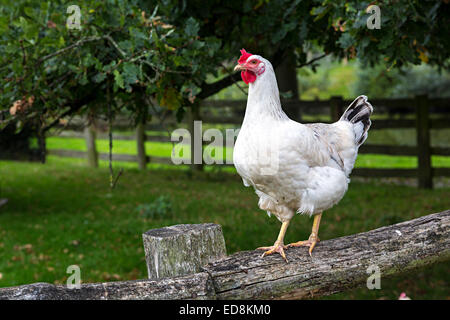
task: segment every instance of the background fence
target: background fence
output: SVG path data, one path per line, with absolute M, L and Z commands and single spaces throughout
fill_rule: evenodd
M 387 144 L 364 144 L 360 149 L 359 154 L 377 154 L 403 156 L 415 156 L 418 160 L 418 166 L 414 169 L 386 168 L 354 168 L 352 175 L 366 177 L 416 177 L 420 188 L 432 188 L 433 182 L 433 177 L 444 176 L 450 177 L 450 168 L 433 168 L 431 162 L 431 155 L 450 156 L 450 148 L 432 146 L 430 139 L 430 129 L 450 129 L 450 99 L 439 98 L 430 100 L 425 94 L 411 99 L 369 99 L 375 109 L 373 117 L 371 130 L 392 129 L 415 129 L 416 137 L 416 146 L 407 146 Z M 160 142 L 171 142 L 169 128 L 184 126 L 193 133 L 193 120 L 202 120 L 204 125 L 238 128 L 242 122 L 245 111 L 246 100 L 213 100 L 204 102 L 200 108 L 190 110 L 183 124 L 177 124 L 173 116 L 167 117 L 164 126 L 156 119 L 150 123 L 137 125 L 134 135 L 113 134 L 114 140 L 136 140 L 137 146 L 137 155 L 125 154 L 113 154 L 113 160 L 137 162 L 141 169 L 145 168 L 147 163 L 173 164 L 169 157 L 149 157 L 145 152 L 145 141 Z M 285 101 L 282 106 L 286 113 L 294 120 L 300 120 L 304 123 L 315 122 L 333 122 L 338 120 L 352 100 L 345 100 L 340 97 L 334 97 L 328 100 L 316 101 Z M 108 153 L 97 153 L 95 140 L 99 138 L 107 138 L 107 134 L 102 132 L 100 123 L 98 128 L 87 126 L 79 119 L 63 126 L 64 131 L 59 131 L 58 135 L 62 137 L 81 137 L 86 139 L 87 152 L 57 149 L 49 150 L 47 154 L 65 157 L 87 158 L 90 166 L 98 166 L 98 159 L 108 160 Z M 123 118 L 118 118 L 113 126 L 116 131 L 131 129 L 130 122 Z M 151 130 L 157 134 L 147 135 L 146 130 Z M 194 168 L 201 169 L 203 165 L 195 165 Z

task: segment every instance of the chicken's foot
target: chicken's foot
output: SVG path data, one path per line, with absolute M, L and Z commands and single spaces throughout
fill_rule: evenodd
M 287 222 L 283 222 L 278 237 L 273 246 L 265 247 L 260 247 L 256 249 L 259 250 L 266 250 L 262 255 L 262 257 L 275 253 L 279 253 L 284 259 L 287 263 L 288 262 L 284 250 L 284 249 L 288 248 L 284 245 L 284 238 L 287 228 L 289 224 L 289 221 L 285 221 Z
M 323 213 L 321 213 L 314 216 L 314 220 L 311 235 L 310 235 L 308 240 L 295 242 L 288 245 L 287 244 L 287 248 L 292 247 L 306 246 L 309 247 L 309 253 L 312 258 L 312 252 L 317 242 L 321 241 L 320 240 L 318 236 L 319 227 L 322 214 Z

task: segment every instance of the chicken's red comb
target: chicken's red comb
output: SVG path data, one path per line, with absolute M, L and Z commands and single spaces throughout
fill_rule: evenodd
M 247 60 L 252 54 L 248 53 L 245 49 L 241 49 L 241 51 L 240 49 L 241 55 L 238 61 L 239 64 L 245 63 Z

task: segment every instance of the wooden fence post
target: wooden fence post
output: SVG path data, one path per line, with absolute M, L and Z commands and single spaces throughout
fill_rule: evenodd
M 195 126 L 195 121 L 201 121 L 200 112 L 200 105 L 192 105 L 188 113 L 188 119 L 189 131 L 191 135 L 191 169 L 194 171 L 203 171 L 203 135 L 201 127 L 200 128 Z M 197 155 L 195 154 L 197 149 Z
M 432 189 L 433 185 L 432 180 L 431 153 L 430 136 L 429 109 L 429 101 L 427 95 L 420 95 L 416 97 L 416 130 L 418 154 L 418 184 L 420 188 Z
M 343 98 L 340 96 L 334 96 L 330 98 L 330 110 L 331 122 L 335 122 L 339 120 L 342 115 L 343 111 Z
M 137 155 L 137 159 L 138 165 L 140 170 L 145 170 L 146 168 L 147 163 L 147 159 L 145 147 L 146 136 L 145 131 L 145 124 L 141 121 L 137 124 L 136 131 Z
M 96 147 L 96 138 L 95 125 L 93 124 L 88 124 L 84 129 L 86 143 L 87 149 L 87 157 L 89 167 L 93 167 L 97 168 L 98 166 L 98 153 Z
M 178 225 L 150 230 L 143 234 L 143 240 L 149 279 L 158 279 L 168 277 L 175 277 L 200 272 L 202 267 L 211 262 L 213 262 L 226 256 L 226 248 L 221 226 L 217 224 L 209 223 L 202 224 L 190 224 Z

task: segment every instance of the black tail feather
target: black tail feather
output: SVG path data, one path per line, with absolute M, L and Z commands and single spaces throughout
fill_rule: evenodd
M 348 121 L 358 126 L 355 130 L 357 144 L 360 145 L 365 141 L 367 137 L 367 133 L 371 125 L 370 117 L 373 111 L 372 105 L 367 101 L 367 96 L 361 95 L 355 99 L 345 111 L 339 121 Z M 362 124 L 362 129 L 359 124 L 360 123 Z

